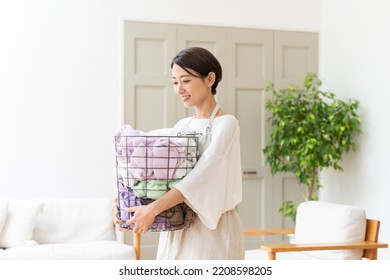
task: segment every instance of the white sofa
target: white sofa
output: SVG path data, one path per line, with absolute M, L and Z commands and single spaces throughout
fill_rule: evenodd
M 10 199 L 0 198 L 0 260 L 18 259 L 23 260 L 34 260 L 73 259 L 77 260 L 88 259 L 130 260 L 136 258 L 133 246 L 124 244 L 122 234 L 114 229 L 111 214 L 112 200 L 96 198 L 82 199 Z

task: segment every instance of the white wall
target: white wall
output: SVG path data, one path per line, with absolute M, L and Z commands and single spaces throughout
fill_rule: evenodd
M 359 136 L 359 145 L 357 153 L 349 154 L 343 164 L 344 172 L 327 171 L 323 173 L 325 187 L 321 194 L 321 199 L 337 202 L 359 205 L 366 209 L 368 217 L 382 220 L 380 238 L 383 242 L 390 243 L 390 186 L 386 176 L 389 171 L 390 145 L 390 136 L 388 132 L 390 113 L 389 107 L 390 101 L 389 67 L 390 63 L 390 35 L 389 31 L 390 21 L 388 14 L 390 7 L 389 1 L 383 0 L 368 0 L 350 1 L 328 0 L 323 2 L 321 9 L 322 24 L 320 34 L 320 76 L 326 79 L 325 87 L 333 91 L 342 97 L 359 99 L 361 103 L 361 111 L 363 135 Z M 390 259 L 390 251 L 386 250 L 380 250 L 380 257 Z
M 204 0 L 194 1 L 172 0 L 113 0 L 0 0 L 0 164 L 0 197 L 68 197 L 115 196 L 115 181 L 112 173 L 114 165 L 112 137 L 122 124 L 123 90 L 123 20 L 151 21 L 264 28 L 309 31 L 318 31 L 320 26 L 319 15 L 320 0 L 295 0 L 293 4 L 288 0 L 224 0 L 212 1 Z

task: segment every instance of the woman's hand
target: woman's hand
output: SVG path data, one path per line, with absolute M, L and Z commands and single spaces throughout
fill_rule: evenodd
M 125 232 L 129 231 L 129 228 L 122 228 L 119 226 L 125 222 L 128 226 L 133 225 L 132 229 L 134 232 L 139 234 L 147 232 L 147 231 L 153 223 L 157 215 L 170 208 L 173 207 L 179 203 L 183 202 L 185 198 L 181 192 L 175 188 L 173 188 L 158 199 L 151 203 L 147 205 L 131 207 L 124 210 L 128 212 L 132 212 L 133 216 L 130 220 L 126 221 L 120 220 L 117 215 L 118 213 L 118 203 L 116 198 L 112 208 L 112 217 L 114 223 L 120 231 Z
M 126 209 L 129 212 L 133 212 L 133 217 L 125 223 L 129 225 L 133 225 L 133 231 L 136 233 L 145 233 L 150 227 L 153 223 L 157 215 L 170 208 L 173 207 L 179 203 L 183 202 L 184 198 L 185 198 L 180 191 L 173 187 L 172 189 L 156 200 L 151 203 L 147 205 L 141 206 L 137 206 Z
M 115 226 L 119 231 L 124 232 L 130 231 L 129 230 L 129 228 L 122 228 L 120 225 L 126 222 L 118 218 L 119 211 L 118 210 L 118 205 L 117 198 L 116 198 L 112 206 L 112 219 Z
M 133 230 L 134 232 L 139 234 L 147 232 L 147 231 L 150 227 L 154 221 L 156 216 L 151 210 L 151 209 L 148 204 L 144 206 L 137 206 L 129 208 L 126 209 L 127 212 L 133 212 L 133 217 L 125 223 L 127 223 L 130 227 L 130 225 L 134 225 Z

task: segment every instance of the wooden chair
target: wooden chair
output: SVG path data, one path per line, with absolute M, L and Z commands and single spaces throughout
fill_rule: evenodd
M 293 244 L 264 244 L 260 246 L 260 250 L 267 252 L 267 256 L 269 260 L 276 260 L 276 253 L 291 252 L 325 251 L 344 250 L 363 250 L 362 258 L 372 260 L 376 260 L 378 256 L 378 249 L 383 248 L 388 248 L 388 244 L 378 242 L 380 224 L 379 220 L 365 219 L 365 229 L 364 240 L 360 241 L 348 241 L 338 242 L 340 241 L 332 242 L 322 242 L 316 243 L 316 242 Z M 274 229 L 252 230 L 244 230 L 244 236 L 267 235 L 282 235 L 295 233 L 295 228 L 285 228 L 283 229 Z M 318 217 L 323 224 L 327 224 L 326 218 L 322 217 Z M 321 203 L 321 207 L 328 204 Z M 298 215 L 297 218 L 297 223 L 302 221 L 298 219 Z M 346 226 L 351 228 L 351 223 Z M 347 213 L 346 217 L 352 216 Z M 315 210 L 313 214 L 318 214 Z M 325 210 L 323 214 L 327 214 Z M 300 217 L 302 219 L 307 217 Z M 331 214 L 329 216 L 333 218 Z

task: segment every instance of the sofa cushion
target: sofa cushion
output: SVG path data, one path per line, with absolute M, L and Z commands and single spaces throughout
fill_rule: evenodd
M 50 244 L 22 247 L 15 247 L 4 250 L 4 258 L 8 260 L 66 260 L 70 259 L 75 260 L 135 260 L 135 252 L 132 246 L 123 244 L 116 241 L 106 240 L 101 241 L 81 242 L 62 244 Z
M 97 198 L 93 198 L 83 199 L 75 198 L 73 199 L 51 199 L 43 200 L 43 205 L 41 213 L 37 218 L 37 220 L 34 231 L 34 238 L 39 244 L 79 242 L 103 240 L 115 240 L 115 233 L 112 221 L 111 213 L 111 209 L 113 201 L 109 199 Z
M 364 210 L 355 206 L 338 204 L 316 201 L 309 201 L 300 204 L 298 208 L 295 231 L 296 243 L 327 243 L 350 242 L 355 242 L 364 241 L 366 226 L 366 215 Z M 303 253 L 310 257 L 320 259 L 362 259 L 363 250 L 344 250 L 338 251 L 315 251 Z
M 5 200 L 1 199 L 0 202 L 0 235 L 6 220 L 8 209 L 8 200 Z
M 30 244 L 35 242 L 32 239 L 33 235 L 33 231 L 37 215 L 41 208 L 42 202 L 38 200 L 21 199 L 19 200 L 9 200 L 8 208 L 8 212 L 4 227 L 0 234 L 0 248 L 7 248 L 17 246 L 21 246 Z

